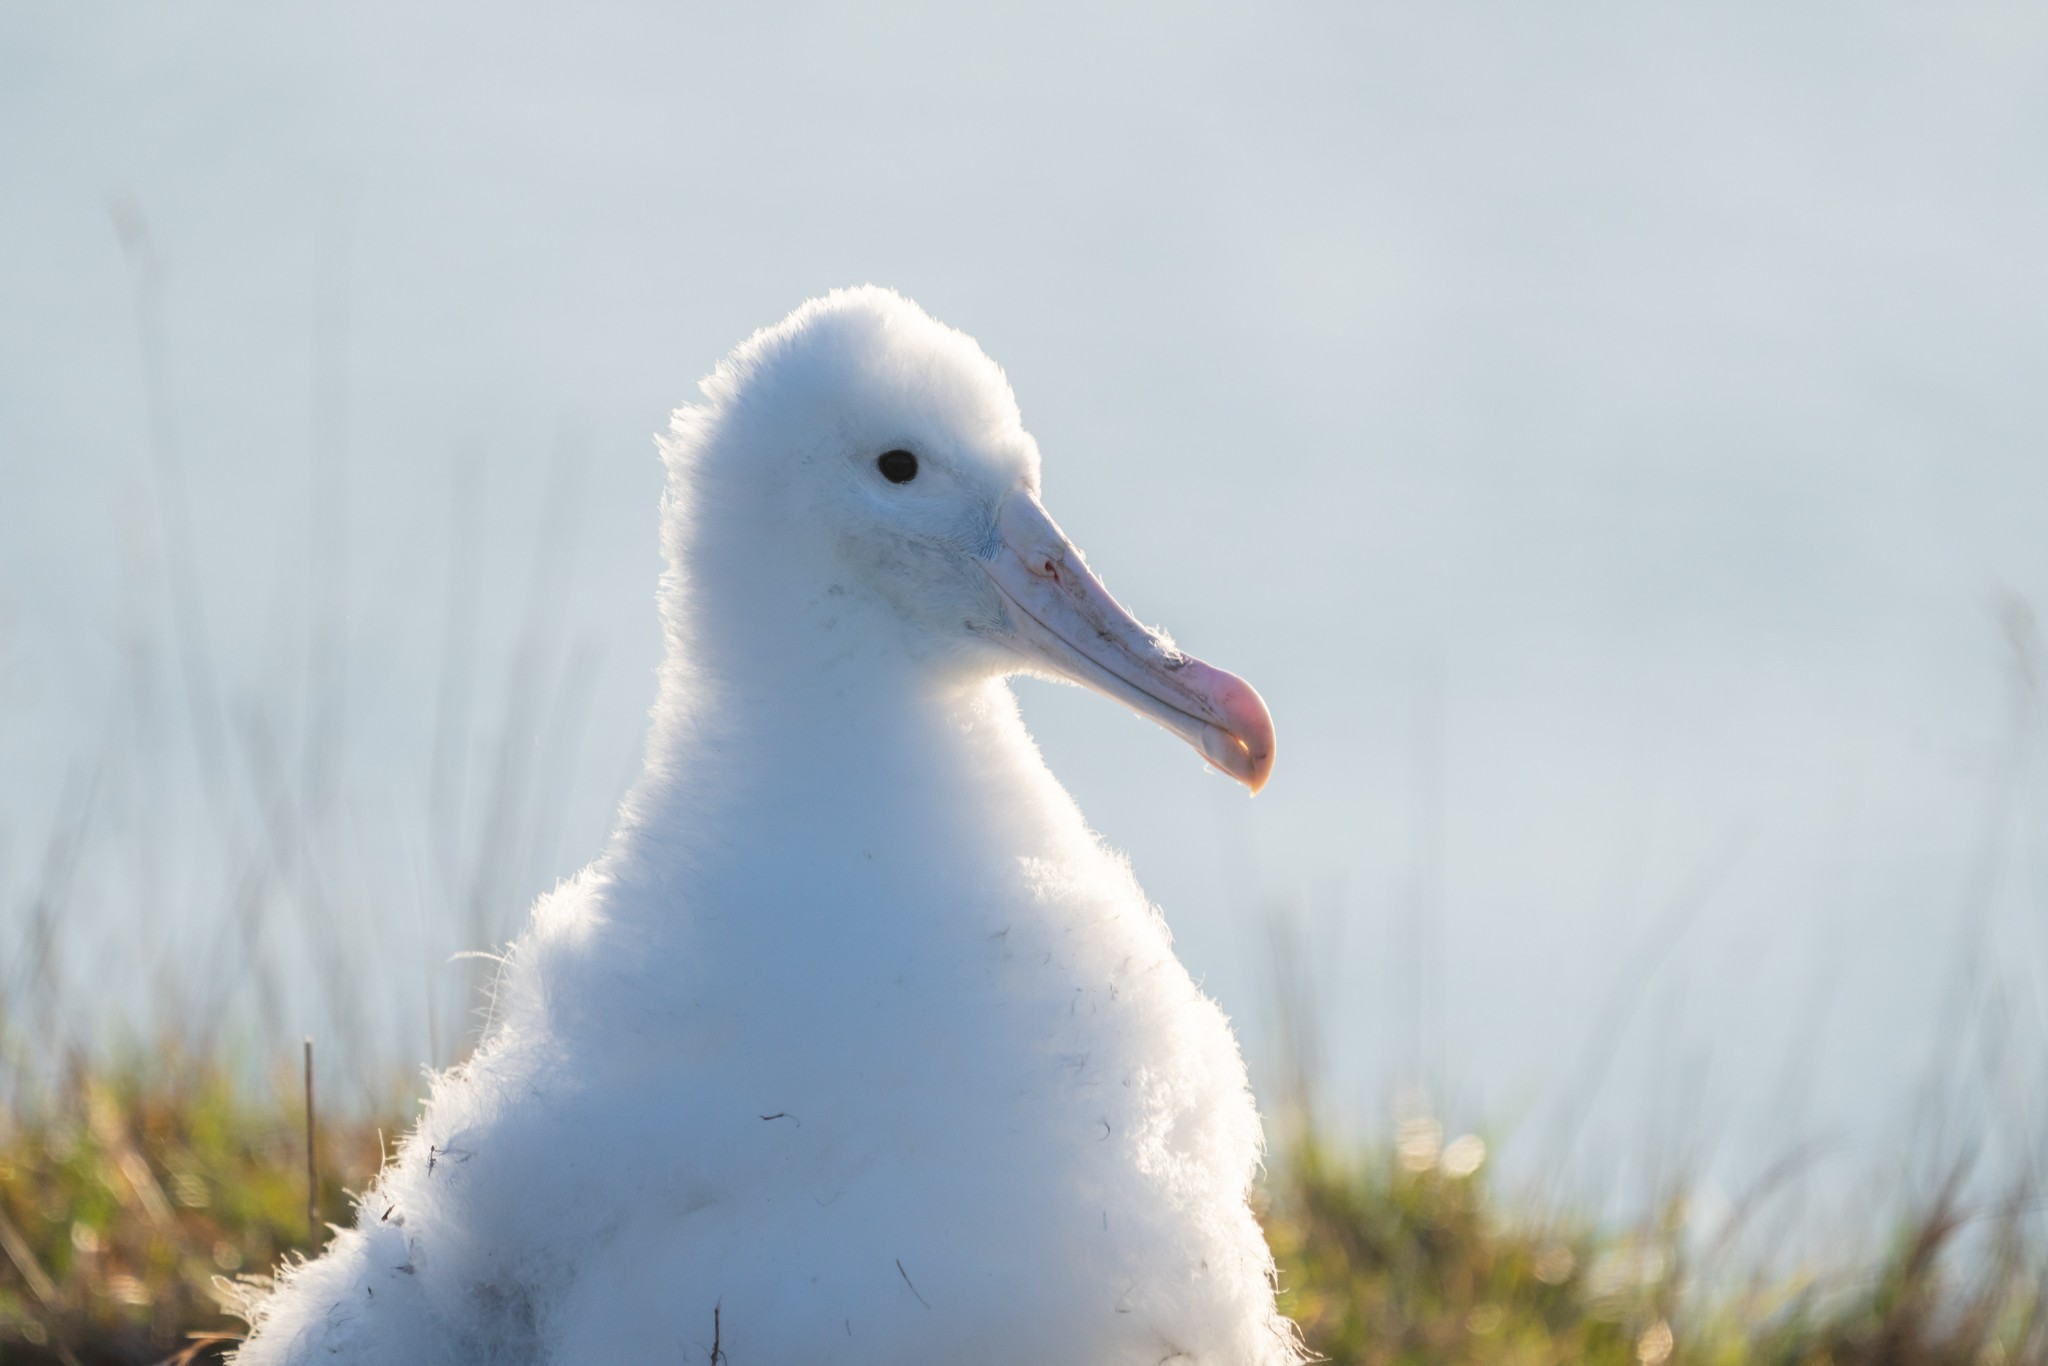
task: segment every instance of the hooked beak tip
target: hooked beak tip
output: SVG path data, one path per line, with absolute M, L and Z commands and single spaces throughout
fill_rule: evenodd
M 1192 659 L 1184 671 L 1193 675 L 1190 681 L 1198 684 L 1213 718 L 1200 750 L 1214 767 L 1245 785 L 1254 796 L 1267 784 L 1276 758 L 1276 734 L 1270 711 L 1256 690 L 1239 677 Z
M 1273 764 L 1273 754 L 1269 749 L 1265 754 L 1252 757 L 1250 769 L 1241 779 L 1247 788 L 1249 795 L 1256 796 L 1267 783 Z
M 1205 746 L 1205 756 L 1219 769 L 1243 784 L 1251 795 L 1258 795 L 1269 779 L 1275 762 L 1275 746 L 1272 728 L 1269 719 L 1263 728 L 1248 735 L 1232 732 L 1219 732 L 1217 738 L 1221 743 L 1213 747 L 1224 750 L 1220 755 Z

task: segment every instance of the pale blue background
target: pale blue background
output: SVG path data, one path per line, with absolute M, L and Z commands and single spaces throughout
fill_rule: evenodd
M 1025 702 L 1052 763 L 1169 912 L 1185 957 L 1242 1024 L 1269 1104 L 1281 1098 L 1274 934 L 1312 982 L 1325 1114 L 1364 1131 L 1419 1080 L 1455 1121 L 1490 1123 L 1524 1171 L 1634 1189 L 1685 1162 L 1728 1187 L 1806 1141 L 1843 1171 L 1886 1169 L 1931 1114 L 1991 1122 L 1923 1099 L 1929 1077 L 1973 1088 L 2007 1146 L 2027 1147 L 2048 1002 L 2048 827 L 2025 616 L 2048 580 L 2048 16 L 2031 4 L 1480 5 L 1410 2 L 1320 7 L 919 7 L 90 4 L 9 8 L 0 26 L 0 962 L 21 1032 L 43 925 L 61 983 L 36 1048 L 164 1014 L 192 1029 L 225 1005 L 237 1045 L 260 1059 L 316 1032 L 345 1072 L 454 1049 L 470 949 L 593 851 L 635 757 L 656 654 L 653 430 L 731 343 L 832 284 L 889 282 L 977 337 L 1008 370 L 1046 455 L 1047 501 L 1132 609 L 1265 692 L 1283 738 L 1273 787 L 1247 803 L 1167 736 L 1092 696 L 1029 685 Z M 242 854 L 205 815 L 162 574 L 169 560 L 137 338 L 137 270 L 115 218 L 143 223 L 160 268 L 165 367 Z M 432 793 L 452 594 L 456 643 L 474 626 L 473 702 Z M 509 843 L 471 907 L 460 904 L 492 822 Z M 74 875 L 49 840 L 72 825 L 97 774 Z M 494 817 L 486 794 L 503 763 L 532 777 Z M 1980 1035 L 1943 1021 L 1959 985 Z

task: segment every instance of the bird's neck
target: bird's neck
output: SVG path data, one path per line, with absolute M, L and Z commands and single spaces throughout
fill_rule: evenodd
M 613 874 L 660 890 L 639 904 L 685 906 L 690 919 L 739 912 L 753 917 L 890 916 L 975 895 L 991 880 L 1013 878 L 1020 859 L 1050 859 L 1089 840 L 1078 811 L 1044 767 L 1002 678 L 953 678 L 911 659 L 850 646 L 846 654 L 800 667 L 764 668 L 716 658 L 667 669 L 643 778 L 629 797 L 607 864 Z
M 988 963 L 1007 943 L 1062 944 L 1065 913 L 1043 890 L 1082 874 L 1101 884 L 1117 876 L 1069 797 L 1043 765 L 1003 678 L 948 679 L 930 669 L 844 663 L 768 674 L 705 655 L 667 669 L 643 776 L 627 798 L 611 846 L 573 892 L 542 903 L 529 950 L 551 990 L 535 1000 L 559 1035 L 670 1040 L 782 1028 L 772 1020 L 849 1018 L 861 1001 L 956 1002 L 984 991 Z

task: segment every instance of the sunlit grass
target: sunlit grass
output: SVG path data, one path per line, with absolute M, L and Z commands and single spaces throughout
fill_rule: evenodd
M 1702 1251 L 1678 1199 L 1638 1225 L 1613 1230 L 1567 1211 L 1522 1209 L 1491 1191 L 1479 1139 L 1459 1139 L 1438 1148 L 1422 1120 L 1384 1147 L 1339 1155 L 1310 1137 L 1293 1144 L 1277 1163 L 1269 1189 L 1268 1229 L 1281 1270 L 1282 1302 L 1317 1351 L 1336 1363 L 1638 1366 L 1772 1364 L 1776 1366 L 1965 1366 L 2048 1361 L 2042 1255 L 2017 1200 L 1967 1212 L 1953 1183 L 1899 1216 L 1893 1235 L 1870 1246 L 1840 1245 L 1832 1264 L 1773 1273 L 1721 1263 Z
M 1281 1302 L 1316 1351 L 1335 1363 L 1642 1366 L 1670 1363 L 1907 1366 L 2045 1362 L 2042 1255 L 2011 1204 L 1967 1212 L 1952 1191 L 1938 1192 L 1874 1247 L 1844 1247 L 1833 1266 L 1767 1275 L 1702 1265 L 1677 1203 L 1637 1227 L 1605 1228 L 1565 1210 L 1524 1208 L 1491 1188 L 1487 1147 L 1416 1120 L 1384 1143 L 1344 1152 L 1304 1135 L 1277 1153 L 1261 1206 L 1281 1271 Z M 0 1117 L 0 1206 L 7 1249 L 0 1271 L 0 1362 L 155 1363 L 188 1346 L 194 1334 L 235 1333 L 238 1284 L 308 1250 L 303 1102 L 293 1077 L 254 1093 L 212 1062 L 165 1056 L 73 1075 L 35 1105 Z M 322 1122 L 318 1160 L 322 1220 L 346 1218 L 348 1189 L 362 1189 L 402 1118 L 399 1103 L 382 1119 Z
M 237 1278 L 261 1274 L 309 1247 L 303 1102 L 282 1082 L 272 1094 L 251 1094 L 215 1062 L 167 1057 L 73 1075 L 36 1102 L 0 1119 L 0 1361 L 60 1359 L 66 1351 L 87 1362 L 151 1362 L 183 1345 L 189 1333 L 236 1330 Z M 378 1124 L 324 1124 L 318 1133 L 321 1215 L 340 1220 L 348 1209 L 344 1187 L 361 1188 L 380 1160 Z

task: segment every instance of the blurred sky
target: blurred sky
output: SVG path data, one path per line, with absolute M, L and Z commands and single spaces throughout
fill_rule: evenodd
M 268 762 L 318 808 L 330 894 L 264 950 L 288 977 L 351 952 L 347 1010 L 309 987 L 272 1006 L 277 1019 L 414 1061 L 428 1049 L 423 991 L 458 1020 L 460 972 L 436 965 L 594 851 L 635 759 L 657 651 L 654 431 L 731 344 L 831 285 L 887 282 L 978 338 L 1008 372 L 1046 457 L 1047 502 L 1129 606 L 1264 691 L 1284 741 L 1271 789 L 1248 803 L 1169 737 L 1090 694 L 1024 686 L 1048 759 L 1167 911 L 1186 959 L 1242 1025 L 1269 1104 L 1277 1100 L 1283 995 L 1312 996 L 1323 1107 L 1340 1124 L 1371 1125 L 1418 1078 L 1458 1120 L 1490 1120 L 1531 1167 L 1610 1173 L 1673 1133 L 1734 1182 L 1804 1141 L 1878 1156 L 1899 1148 L 1956 1031 L 1942 1013 L 1963 968 L 2010 1060 L 2048 1039 L 2048 829 L 2027 612 L 2048 596 L 2048 11 L 2025 4 L 1152 6 L 406 5 L 15 5 L 0 22 L 0 973 L 21 971 L 51 846 L 91 795 L 99 838 L 66 903 L 62 970 L 83 982 L 247 993 L 234 868 L 213 866 L 191 689 L 216 693 L 226 791 L 260 832 Z M 527 771 L 517 855 L 473 923 L 434 899 L 435 832 L 484 841 L 490 772 Z M 165 580 L 188 550 L 204 649 L 181 655 Z

